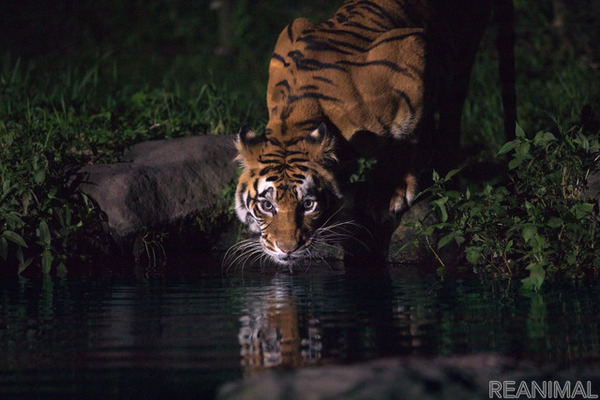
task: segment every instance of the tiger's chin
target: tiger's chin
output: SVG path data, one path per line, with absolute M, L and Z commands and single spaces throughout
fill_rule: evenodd
M 296 252 L 290 254 L 281 252 L 277 252 L 266 250 L 265 251 L 273 262 L 278 265 L 285 266 L 292 270 L 294 266 L 300 265 L 310 258 L 309 255 L 310 253 L 307 248 L 306 250 L 299 250 Z
M 302 263 L 306 258 L 301 256 L 284 254 L 285 255 L 281 255 L 273 256 L 271 257 L 274 262 L 279 265 L 286 266 L 292 271 L 293 267 L 298 265 Z

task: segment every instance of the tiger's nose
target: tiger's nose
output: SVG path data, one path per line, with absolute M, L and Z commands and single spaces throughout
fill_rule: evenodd
M 295 242 L 285 243 L 276 242 L 278 248 L 283 252 L 287 254 L 293 253 L 295 251 L 299 248 L 299 243 Z

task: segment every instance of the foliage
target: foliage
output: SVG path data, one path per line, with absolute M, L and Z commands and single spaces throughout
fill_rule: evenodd
M 230 181 L 220 193 L 221 197 L 226 200 L 226 203 L 230 205 L 227 210 L 228 215 L 232 218 L 235 214 L 235 194 L 237 187 L 237 182 L 239 177 L 243 171 L 243 167 L 236 167 L 235 174 L 235 178 Z
M 504 275 L 527 276 L 522 281 L 525 288 L 538 290 L 546 276 L 560 272 L 576 277 L 591 269 L 600 267 L 600 219 L 592 201 L 585 193 L 586 178 L 599 167 L 600 151 L 597 133 L 586 135 L 580 126 L 554 133 L 541 131 L 529 139 L 518 126 L 516 139 L 503 145 L 499 154 L 510 154 L 507 183 L 493 186 L 488 183 L 479 189 L 449 190 L 445 187 L 459 171 L 455 169 L 443 178 L 434 172 L 434 184 L 421 194 L 430 196 L 431 212 L 437 213 L 439 222 L 425 227 L 422 221 L 415 226 L 421 234 L 429 236 L 435 235 L 439 238 L 436 251 L 452 243 L 463 249 L 466 260 L 475 268 L 496 272 Z
M 0 139 L 0 215 L 0 259 L 6 261 L 12 256 L 18 263 L 18 272 L 22 272 L 34 261 L 41 266 L 43 272 L 48 273 L 54 264 L 59 272 L 64 270 L 66 258 L 65 249 L 69 247 L 69 238 L 79 230 L 92 214 L 91 206 L 87 198 L 81 193 L 76 193 L 73 186 L 67 183 L 56 169 L 55 161 L 46 149 L 39 143 L 28 141 L 26 137 L 15 135 L 10 126 Z M 77 250 L 71 246 L 71 251 Z
M 357 161 L 358 164 L 355 172 L 349 176 L 349 183 L 353 183 L 362 182 L 366 181 L 368 176 L 370 172 L 374 169 L 378 159 L 372 158 L 366 159 L 363 157 L 359 157 Z
M 73 258 L 78 260 L 86 254 L 78 245 L 78 238 L 86 235 L 95 210 L 89 199 L 75 191 L 76 182 L 70 177 L 82 164 L 114 161 L 125 147 L 140 141 L 207 133 L 235 133 L 243 123 L 260 132 L 268 115 L 264 104 L 268 64 L 277 35 L 294 18 L 305 15 L 316 21 L 324 21 L 342 2 L 267 0 L 241 0 L 232 2 L 229 53 L 217 55 L 218 39 L 217 17 L 207 1 L 118 1 L 92 2 L 0 1 L 0 11 L 10 35 L 0 36 L 0 177 L 0 265 L 19 264 L 19 270 L 56 271 Z M 555 114 L 563 126 L 572 126 L 583 104 L 600 104 L 598 81 L 598 48 L 596 44 L 600 6 L 568 2 L 563 36 L 552 29 L 552 3 L 516 0 L 519 121 L 529 131 L 539 131 L 548 112 Z M 496 153 L 502 144 L 501 110 L 493 29 L 486 35 L 475 65 L 463 120 L 464 144 L 470 158 L 483 159 Z M 513 192 L 520 188 L 515 173 L 529 163 L 526 157 L 513 169 L 513 186 L 492 187 L 489 194 L 474 191 L 470 198 L 480 196 L 493 205 L 508 207 Z M 535 218 L 522 209 L 520 219 L 532 221 L 526 235 L 545 237 L 545 213 Z M 446 209 L 458 201 L 456 192 L 451 191 L 437 200 Z M 353 179 L 360 181 L 372 166 L 364 159 Z M 480 257 L 487 257 L 510 243 L 499 241 Z M 507 254 L 523 257 L 514 239 Z M 590 251 L 583 247 L 574 259 L 579 265 Z M 573 238 L 571 222 L 565 224 L 562 238 Z M 567 208 L 576 206 L 578 199 L 561 200 Z M 564 192 L 548 190 L 546 197 L 554 193 L 565 198 Z M 571 212 L 579 215 L 587 209 L 583 206 Z M 530 200 L 533 213 L 541 204 Z M 234 184 L 223 193 L 232 197 Z M 484 215 L 504 210 L 480 210 Z M 482 238 L 477 246 L 488 245 Z M 548 273 L 550 264 L 541 267 Z M 458 234 L 451 241 L 460 241 Z
M 0 262 L 10 264 L 17 263 L 20 274 L 30 265 L 41 266 L 41 272 L 64 271 L 67 260 L 86 256 L 76 244 L 78 235 L 85 234 L 86 223 L 93 221 L 94 207 L 84 195 L 76 190 L 77 182 L 73 175 L 80 166 L 88 162 L 111 161 L 127 146 L 143 140 L 174 137 L 206 132 L 218 134 L 235 131 L 242 121 L 249 119 L 250 112 L 241 112 L 234 95 L 212 83 L 205 83 L 193 97 L 178 90 L 135 88 L 120 85 L 117 74 L 104 75 L 108 61 L 102 56 L 88 69 L 69 65 L 59 74 L 41 71 L 33 61 L 28 63 L 5 56 L 0 63 Z

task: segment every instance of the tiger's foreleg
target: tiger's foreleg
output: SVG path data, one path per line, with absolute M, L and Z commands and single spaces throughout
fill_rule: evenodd
M 389 204 L 389 212 L 393 215 L 405 210 L 412 205 L 419 191 L 419 187 L 416 176 L 411 173 L 406 173 L 403 178 L 404 184 L 395 188 Z
M 419 191 L 419 186 L 417 177 L 415 171 L 419 171 L 419 166 L 420 158 L 418 154 L 420 148 L 418 143 L 417 136 L 413 134 L 409 137 L 393 137 L 393 146 L 389 146 L 388 155 L 391 161 L 389 164 L 386 178 L 391 184 L 393 189 L 389 201 L 388 210 L 390 214 L 395 215 L 408 209 L 414 202 Z
M 377 157 L 376 167 L 372 174 L 371 190 L 369 207 L 372 214 L 377 215 L 376 220 L 385 220 L 407 210 L 414 203 L 419 191 L 419 185 L 417 175 L 419 158 L 417 154 L 418 148 L 417 144 L 405 139 L 400 140 L 393 138 L 387 138 Z

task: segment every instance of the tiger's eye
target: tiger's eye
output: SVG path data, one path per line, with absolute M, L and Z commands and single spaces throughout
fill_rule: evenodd
M 306 199 L 308 200 L 304 200 L 303 205 L 304 209 L 307 210 L 312 210 L 316 205 L 316 201 L 311 199 Z
M 261 207 L 266 211 L 270 211 L 274 208 L 273 203 L 267 200 L 265 200 L 261 202 Z

